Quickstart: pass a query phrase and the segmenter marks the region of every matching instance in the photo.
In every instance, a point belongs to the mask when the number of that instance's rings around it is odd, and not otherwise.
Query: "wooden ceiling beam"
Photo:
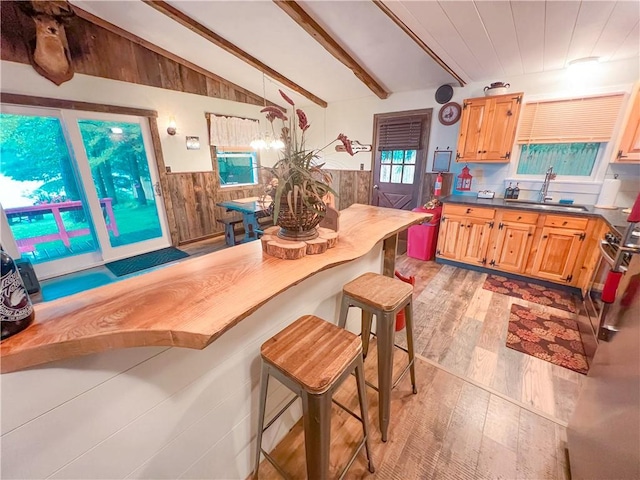
[[[458,81],[459,85],[462,87],[467,83],[454,71],[415,33],[381,0],[371,0],[398,26],[426,53],[447,72]]]
[[[272,0],[276,4],[333,56],[353,72],[358,79],[362,82],[374,93],[381,99],[387,99],[390,93],[370,74],[325,30],[304,10],[300,4],[292,0]]]
[[[327,102],[318,97],[284,76],[259,60],[201,24],[166,2],[161,0],[142,0],[148,5],[160,12],[229,53],[242,60],[293,91],[305,97],[323,108],[327,108]]]

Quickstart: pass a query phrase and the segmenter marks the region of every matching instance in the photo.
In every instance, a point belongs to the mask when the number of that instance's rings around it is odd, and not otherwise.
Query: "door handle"
[[[154,184],[154,191],[156,196],[158,197],[162,197],[162,191],[160,186],[160,182],[159,181]]]
[[[376,184],[372,187],[377,190],[378,188],[379,190],[379,186]]]

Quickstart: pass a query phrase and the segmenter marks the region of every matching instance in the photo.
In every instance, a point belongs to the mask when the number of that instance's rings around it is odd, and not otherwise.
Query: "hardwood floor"
[[[548,420],[421,359],[417,359],[418,394],[412,395],[409,378],[405,377],[392,392],[391,424],[388,443],[381,442],[377,418],[378,403],[377,392],[367,387],[372,451],[376,473],[368,473],[365,455],[359,455],[345,477],[349,479],[372,478],[401,480],[416,479],[476,479],[481,478],[510,479],[565,479],[564,428]],[[359,422],[334,405],[332,420],[331,478],[336,478],[360,439],[363,432]],[[291,478],[305,478],[304,439],[301,422],[298,422],[271,454]],[[357,412],[355,380],[352,376],[340,388],[335,398]],[[365,367],[367,379],[376,384],[376,349],[374,340]],[[261,464],[258,479],[282,478],[265,459]],[[394,371],[397,375],[406,361],[406,355],[396,354]]]
[[[529,302],[482,289],[486,274],[413,259],[403,255],[397,259],[396,269],[404,275],[413,275],[417,278],[414,294],[415,343],[417,362],[418,395],[412,395],[409,379],[405,377],[393,392],[389,442],[382,444],[377,422],[378,408],[377,392],[367,387],[373,451],[376,473],[367,472],[364,454],[360,454],[345,478],[418,479],[569,479],[565,458],[566,426],[575,405],[583,375],[507,348],[506,335],[510,308],[513,303],[532,306]],[[361,425],[339,409],[333,407],[331,461],[332,477],[338,475],[360,438]],[[300,421],[272,453],[292,478],[305,478],[304,437]],[[337,393],[337,399],[357,411],[355,381],[349,378]],[[365,363],[368,380],[376,385],[375,343]],[[262,461],[259,478],[281,478],[268,462]],[[396,351],[394,371],[398,372],[407,360],[401,351]],[[554,315],[569,317],[573,314],[552,308]],[[397,344],[407,343],[401,331],[396,337]],[[534,305],[539,309],[551,308]]]
[[[425,280],[425,288],[421,291],[416,287],[414,295],[415,324],[414,339],[416,353],[427,361],[435,364],[453,374],[546,417],[562,425],[566,425],[573,411],[584,375],[516,351],[506,347],[507,328],[510,309],[514,303],[550,312],[557,316],[578,319],[577,315],[561,310],[536,304],[516,298],[482,289],[486,274],[444,265],[433,275],[434,266],[427,267],[432,276],[430,280]],[[402,256],[397,269],[406,275],[425,270],[419,261]],[[398,336],[399,343],[406,343],[403,334]]]

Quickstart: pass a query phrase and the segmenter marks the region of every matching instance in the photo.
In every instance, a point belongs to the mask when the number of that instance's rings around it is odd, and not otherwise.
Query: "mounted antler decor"
[[[72,6],[66,1],[43,1],[36,0],[19,2],[20,8],[35,22],[35,41],[30,39],[30,59],[35,70],[41,75],[58,85],[71,79],[74,73],[65,31],[65,25],[69,17],[75,16]]]

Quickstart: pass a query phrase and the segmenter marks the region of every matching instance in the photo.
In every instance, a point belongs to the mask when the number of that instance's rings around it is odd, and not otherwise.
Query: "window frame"
[[[573,100],[577,98],[584,98],[617,95],[623,95],[620,111],[614,125],[612,137],[607,142],[601,142],[592,171],[590,176],[558,175],[554,183],[558,184],[562,183],[568,193],[574,192],[579,193],[598,193],[611,159],[618,135],[624,119],[624,112],[630,98],[630,91],[622,90],[618,87],[604,89],[595,92],[573,95],[562,94],[557,96],[539,95],[532,95],[525,97],[525,102],[522,107],[523,111],[528,103],[535,103],[568,100]],[[520,134],[521,122],[519,122],[513,147],[513,161],[509,163],[509,170],[504,182],[505,186],[510,182],[519,182],[522,188],[537,188],[540,183],[544,181],[544,174],[521,174],[517,173],[524,143],[518,143],[518,138]],[[572,190],[571,185],[588,185],[585,189],[576,188]]]
[[[259,151],[255,150],[248,146],[242,147],[220,146],[213,146],[214,151],[215,171],[218,184],[221,189],[227,189],[247,187],[254,187],[260,185],[261,181],[260,171],[261,169],[260,156]],[[254,172],[254,183],[223,183],[220,170],[219,150],[221,153],[234,155],[243,154],[248,154],[255,160],[252,169]]]

